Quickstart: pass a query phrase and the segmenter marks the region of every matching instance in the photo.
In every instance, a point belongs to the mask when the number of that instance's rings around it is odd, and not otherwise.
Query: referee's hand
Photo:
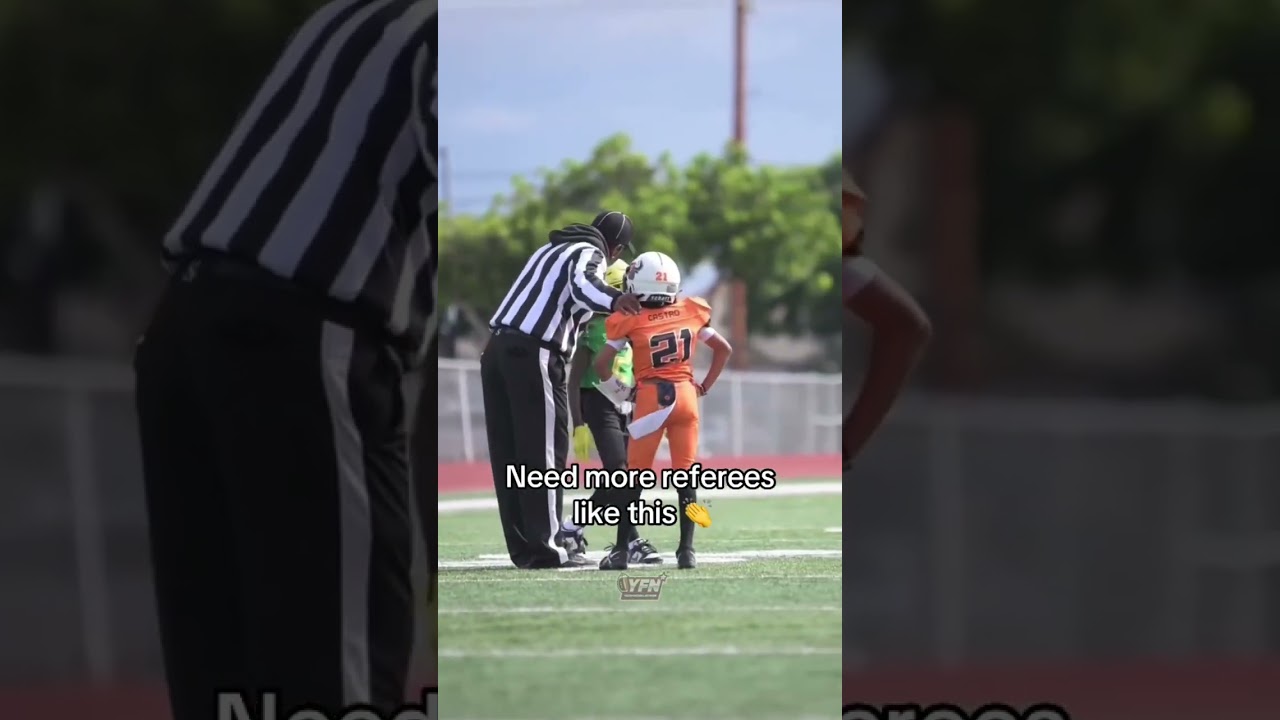
[[[616,312],[620,312],[626,315],[635,315],[639,314],[641,310],[641,306],[636,295],[630,293],[626,293],[616,298],[613,305],[612,310]]]

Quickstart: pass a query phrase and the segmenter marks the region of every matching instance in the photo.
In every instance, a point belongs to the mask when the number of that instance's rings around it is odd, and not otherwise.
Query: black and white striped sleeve
[[[436,49],[431,43],[436,33],[431,33],[416,55],[413,67],[413,86],[414,130],[419,151],[430,168],[433,177],[437,177],[437,166],[436,151],[438,139],[438,116],[437,95],[438,79],[437,54]]]
[[[594,247],[588,247],[579,251],[571,267],[571,290],[574,301],[580,307],[595,313],[603,314],[611,312],[615,301],[622,293],[608,285],[604,279],[604,254]]]

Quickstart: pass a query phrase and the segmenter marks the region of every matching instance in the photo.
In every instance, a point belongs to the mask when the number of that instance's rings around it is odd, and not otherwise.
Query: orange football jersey
[[[668,306],[654,309],[642,308],[640,315],[630,316],[615,312],[606,319],[606,334],[609,341],[628,340],[633,350],[633,371],[637,382],[654,379],[694,381],[692,364],[699,332],[710,324],[711,308],[705,300],[695,297],[685,297]]]

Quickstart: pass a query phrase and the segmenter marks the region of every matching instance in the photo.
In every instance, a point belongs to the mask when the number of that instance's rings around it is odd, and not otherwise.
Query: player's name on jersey
[[[520,465],[509,465],[506,469],[507,487],[523,489],[584,489],[638,487],[645,489],[770,490],[777,486],[777,472],[771,469],[739,469],[707,468],[695,462],[689,469],[617,469],[583,468],[574,463],[563,470],[530,468]]]

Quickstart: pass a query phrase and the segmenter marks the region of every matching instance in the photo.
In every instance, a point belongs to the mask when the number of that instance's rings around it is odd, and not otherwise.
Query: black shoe
[[[686,548],[678,548],[676,554],[678,569],[696,569],[697,565],[696,556],[694,549],[690,547]]]
[[[629,562],[635,564],[663,564],[663,559],[654,546],[646,539],[641,538],[631,543],[628,558]]]
[[[565,548],[570,555],[585,553],[588,545],[582,528],[578,528],[571,532],[563,529],[557,534],[556,543]]]
[[[570,553],[565,561],[561,563],[560,567],[563,568],[584,567],[590,565],[591,561],[583,553]]]
[[[598,566],[600,570],[628,570],[628,551],[617,549],[613,549],[601,560]]]

